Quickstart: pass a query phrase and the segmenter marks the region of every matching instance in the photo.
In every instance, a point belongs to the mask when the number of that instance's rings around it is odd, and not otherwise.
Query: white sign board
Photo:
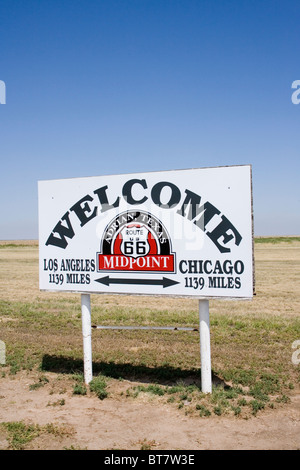
[[[39,200],[39,270],[41,290],[92,293],[191,296],[201,298],[251,298],[253,294],[253,248],[251,170],[249,165],[238,166],[141,173],[43,181],[38,182]]]

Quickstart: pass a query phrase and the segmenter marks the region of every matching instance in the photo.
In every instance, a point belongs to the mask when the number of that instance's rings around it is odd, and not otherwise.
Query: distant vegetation
[[[290,243],[294,241],[300,241],[300,236],[278,236],[276,237],[255,237],[255,243],[273,243],[273,244],[277,243],[286,242]]]
[[[0,248],[10,248],[21,247],[34,246],[38,246],[38,240],[0,240]]]
[[[290,243],[295,241],[300,242],[300,236],[261,236],[263,237],[258,236],[254,238],[255,243],[270,243],[275,244],[285,242]],[[12,248],[19,247],[34,246],[38,246],[38,240],[23,240],[0,240],[0,248]]]

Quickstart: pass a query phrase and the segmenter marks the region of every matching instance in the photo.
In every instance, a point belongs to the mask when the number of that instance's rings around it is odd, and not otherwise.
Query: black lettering
[[[230,260],[225,260],[223,264],[223,269],[225,274],[232,274],[233,269],[232,264]]]
[[[181,195],[180,191],[178,187],[172,183],[168,182],[160,182],[156,184],[155,184],[152,189],[151,194],[152,199],[155,204],[160,207],[170,209],[174,207],[179,203],[181,196]],[[171,195],[168,202],[166,203],[162,203],[161,200],[161,195],[162,189],[165,187],[170,187],[171,189]]]
[[[186,267],[184,270],[183,264],[185,264],[186,266],[187,262],[186,260],[181,260],[179,264],[179,268],[180,272],[185,274],[188,271]]]
[[[189,266],[189,271],[187,272],[192,273],[198,273],[197,267],[198,263],[198,260],[189,260],[188,264]]]
[[[67,273],[66,278],[66,282],[72,284],[89,284],[90,282],[90,275],[88,274],[71,273]]]
[[[212,273],[212,269],[210,270],[208,270],[207,266],[208,264],[212,265],[212,264],[211,260],[206,260],[204,263],[204,271],[207,275],[208,274]]]
[[[44,271],[57,271],[58,267],[58,263],[57,259],[44,259]]]
[[[66,282],[69,283],[73,283],[73,280],[74,274],[67,274],[66,277]]]
[[[54,228],[51,234],[46,242],[46,246],[51,245],[59,247],[64,249],[67,247],[68,243],[66,239],[67,238],[73,239],[71,238],[73,238],[75,234],[73,228],[69,219],[69,210],[61,219],[58,223]],[[67,226],[62,225],[62,221],[65,221],[67,224]],[[58,233],[58,237],[54,235],[54,233]]]
[[[237,274],[242,274],[244,271],[244,264],[241,260],[237,260],[234,264],[234,269]]]
[[[220,261],[218,259],[215,264],[214,270],[213,273],[216,274],[223,274],[223,272]]]
[[[220,211],[210,203],[206,202],[200,207],[201,198],[202,197],[189,190],[185,190],[186,196],[181,208],[176,212],[184,217],[185,216],[196,225],[203,231],[205,231],[205,228],[209,221],[216,215],[220,214]],[[202,214],[198,220],[193,220],[200,215],[198,214]],[[188,214],[186,215],[186,211],[188,208]]]
[[[97,215],[97,207],[95,207],[92,213],[89,217],[86,216],[86,212],[91,212],[91,209],[87,202],[85,203],[83,207],[82,208],[82,204],[86,201],[91,201],[94,199],[89,195],[87,195],[84,197],[75,204],[69,210],[74,211],[78,218],[79,218],[81,227],[85,225],[86,223]]]
[[[102,207],[101,209],[101,213],[105,212],[110,209],[118,207],[119,205],[120,198],[118,196],[115,202],[111,205],[112,204],[109,204],[107,196],[106,191],[108,188],[108,186],[104,186],[94,191],[94,194],[97,194],[100,203]]]
[[[94,260],[86,259],[62,259],[60,269],[62,271],[94,271],[95,269],[95,262]]]
[[[220,288],[224,289],[225,288],[232,289],[234,288],[239,289],[241,286],[241,282],[239,277],[234,278],[230,276],[226,278],[222,276],[216,276],[212,277],[210,275],[208,279],[209,283],[208,287],[211,288]]]
[[[123,187],[122,193],[124,198],[127,203],[133,205],[142,204],[148,199],[145,195],[141,200],[135,200],[132,195],[132,186],[135,184],[139,184],[145,189],[147,188],[147,184],[145,179],[139,180],[141,179],[133,179],[126,182]]]
[[[225,216],[221,216],[222,220],[218,226],[211,232],[207,232],[207,235],[213,242],[217,247],[221,253],[230,252],[230,248],[225,247],[224,245],[234,238],[236,243],[234,244],[239,245],[242,239],[241,235],[239,233],[229,220]],[[219,238],[223,237],[222,243],[219,243]],[[233,233],[227,233],[231,231]]]

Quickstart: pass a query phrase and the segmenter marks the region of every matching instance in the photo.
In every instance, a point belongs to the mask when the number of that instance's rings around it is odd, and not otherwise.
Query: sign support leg
[[[199,302],[199,320],[200,342],[200,348],[201,370],[201,387],[203,393],[212,393],[212,380],[211,361],[210,338],[209,306],[209,301],[206,299],[200,299]]]
[[[92,355],[91,324],[91,313],[90,294],[81,294],[81,300],[82,322],[83,345],[84,361],[84,379],[86,384],[90,383],[92,379]]]

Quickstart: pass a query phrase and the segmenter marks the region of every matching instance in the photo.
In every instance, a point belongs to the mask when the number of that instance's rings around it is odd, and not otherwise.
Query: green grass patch
[[[294,241],[300,242],[300,237],[296,236],[295,237],[291,236],[291,237],[278,236],[276,237],[255,237],[255,243],[269,243],[276,244],[284,242],[287,243],[291,243]]]
[[[7,435],[8,445],[8,449],[13,450],[24,450],[28,448],[28,444],[36,438],[43,434],[50,434],[56,437],[60,437],[73,434],[68,429],[63,426],[59,426],[55,424],[51,423],[46,424],[45,426],[41,426],[36,424],[27,424],[22,421],[16,421],[14,422],[4,422],[0,423],[0,428],[5,431]]]
[[[32,248],[34,251],[38,245],[38,243],[34,244],[18,243],[1,243],[1,240],[0,242],[0,249],[9,249],[14,248],[12,249],[19,248],[27,248],[25,249]]]
[[[107,387],[107,378],[102,375],[98,375],[100,376],[95,377],[89,384],[90,391],[96,394],[97,397],[101,400],[102,400],[108,397],[108,393],[106,389]]]
[[[1,423],[2,428],[6,430],[8,434],[9,447],[13,450],[23,450],[27,444],[40,434],[40,427],[37,425],[27,425],[21,421],[19,422],[9,422]]]
[[[159,396],[163,396],[165,393],[165,389],[159,385],[157,384],[151,384],[147,386],[139,385],[134,387],[130,389],[127,389],[126,394],[127,396],[131,396],[135,398],[139,395],[140,391],[141,392],[147,393]]]
[[[38,381],[33,384],[30,385],[29,388],[31,391],[36,390],[42,387],[48,383],[49,383],[48,377],[42,376],[40,377],[39,377]]]
[[[81,384],[75,384],[73,388],[73,394],[76,395],[86,395],[87,393],[87,389],[85,385]]]

